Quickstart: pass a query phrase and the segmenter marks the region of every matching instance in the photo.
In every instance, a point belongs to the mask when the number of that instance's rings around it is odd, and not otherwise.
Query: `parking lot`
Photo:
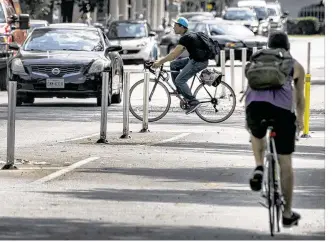
[[[243,103],[239,103],[242,77],[241,62],[235,62],[235,92],[237,96],[237,107],[232,116],[221,124],[207,124],[194,114],[186,115],[176,99],[172,99],[171,111],[161,120],[155,123],[149,123],[149,133],[139,133],[143,124],[130,114],[130,139],[120,139],[122,132],[123,104],[112,104],[108,109],[107,144],[95,144],[99,137],[101,108],[96,106],[96,98],[80,99],[36,99],[34,104],[16,107],[16,145],[15,154],[18,170],[1,170],[0,181],[2,185],[0,206],[2,207],[1,239],[190,239],[270,239],[268,224],[268,211],[259,204],[260,196],[250,191],[248,180],[254,166],[254,162],[250,147],[249,136],[244,127]],[[306,57],[307,40],[312,42],[311,68],[312,72],[310,138],[298,141],[294,160],[295,174],[294,207],[303,217],[298,226],[290,230],[284,229],[275,239],[325,239],[325,208],[325,114],[324,37],[295,38],[291,37],[291,54],[306,67]],[[7,92],[0,92],[0,149],[0,161],[6,160]],[[143,65],[125,65],[125,71],[143,70]],[[143,78],[143,74],[135,73],[130,76],[130,85]],[[226,71],[226,81],[230,84],[230,70],[228,61]],[[219,69],[212,60],[209,67]]]

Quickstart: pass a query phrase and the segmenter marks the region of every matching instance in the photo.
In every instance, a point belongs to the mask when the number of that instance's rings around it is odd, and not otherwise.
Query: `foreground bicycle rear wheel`
[[[196,109],[196,114],[203,120],[210,123],[220,123],[228,119],[233,113],[235,109],[236,105],[236,96],[232,88],[225,82],[221,81],[217,87],[200,84],[195,91],[194,95],[198,101],[203,105]]]
[[[274,236],[275,228],[275,215],[276,207],[275,200],[276,202],[275,195],[275,187],[274,164],[274,160],[272,156],[270,156],[268,162],[269,162],[268,173],[268,195],[267,193],[268,199],[269,218],[270,232],[271,236]]]

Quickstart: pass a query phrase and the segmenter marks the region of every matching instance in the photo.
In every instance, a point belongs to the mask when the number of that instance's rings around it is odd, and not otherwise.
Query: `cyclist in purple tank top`
[[[304,103],[304,78],[305,74],[303,66],[294,59],[293,65],[293,69],[290,74],[288,80],[280,89],[268,90],[253,90],[248,87],[245,104],[246,108],[246,124],[251,134],[251,138],[252,148],[256,164],[256,167],[249,181],[252,191],[260,191],[262,186],[263,174],[264,170],[263,168],[264,160],[266,127],[261,127],[261,121],[264,119],[268,120],[272,119],[275,121],[274,126],[277,136],[275,137],[276,147],[280,168],[281,185],[286,204],[283,213],[283,227],[291,227],[302,217],[297,213],[292,211],[293,181],[292,154],[295,148],[296,123],[300,131],[303,127]],[[282,48],[288,51],[290,48],[290,43],[286,34],[278,31],[271,34],[268,41],[268,45],[270,49]],[[296,115],[293,105],[296,99]],[[294,79],[294,89],[293,91],[292,83]],[[293,97],[293,92],[295,95],[295,100]]]

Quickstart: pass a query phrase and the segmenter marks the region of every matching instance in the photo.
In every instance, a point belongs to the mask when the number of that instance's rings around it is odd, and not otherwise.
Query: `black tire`
[[[97,97],[97,106],[100,107],[101,107],[102,100],[102,96],[98,96],[100,97]],[[106,105],[110,106],[111,104],[111,94],[109,94],[108,97],[108,104]]]
[[[236,97],[235,93],[231,87],[226,83],[222,81],[221,82],[217,87],[222,88],[221,86],[223,86],[230,91],[232,98],[233,96],[233,101],[231,109],[226,116],[223,117],[219,119],[213,120],[204,117],[200,110],[202,110],[199,108],[195,110],[195,111],[198,116],[203,120],[209,123],[219,123],[223,122],[229,118],[233,113],[236,107]],[[203,88],[204,84],[200,84],[196,89],[194,93],[195,98],[196,97],[200,89]]]
[[[269,161],[268,174],[268,195],[267,193],[268,199],[269,218],[270,232],[271,236],[274,236],[275,228],[275,191],[274,187],[275,183],[274,174],[274,161],[272,157],[270,157],[268,163]]]
[[[112,97],[111,103],[116,104],[120,104],[122,101],[122,92],[118,93],[120,94],[113,94]]]
[[[20,98],[17,98],[16,102],[16,106],[22,106],[23,102],[24,101]]]
[[[29,104],[33,104],[35,100],[36,99],[32,96],[28,96],[27,98],[23,100],[24,103]]]
[[[220,67],[221,65],[220,54],[221,53],[217,54],[215,61],[216,61],[216,66]]]
[[[170,109],[171,101],[171,97],[169,92],[167,88],[162,82],[158,81],[157,82],[157,86],[160,85],[161,89],[162,87],[165,92],[167,97],[167,104],[165,108],[159,116],[152,118],[149,117],[148,120],[150,122],[154,122],[159,120],[165,116],[169,110]],[[137,118],[138,120],[143,121],[143,117],[135,112],[133,107],[132,106],[131,98],[134,90],[138,85],[143,84],[144,86],[144,79],[137,82],[131,87],[129,95],[129,109],[133,116]],[[157,80],[150,78],[149,88],[153,88]]]
[[[7,68],[2,68],[4,69],[0,69],[0,92],[1,90],[3,91],[7,90]]]

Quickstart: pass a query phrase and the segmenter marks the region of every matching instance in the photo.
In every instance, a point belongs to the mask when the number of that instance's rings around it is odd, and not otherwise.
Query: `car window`
[[[256,16],[255,15],[252,11],[246,10],[229,10],[228,12],[227,10],[223,18],[226,20],[247,20],[249,21],[256,20]]]
[[[148,36],[147,29],[144,23],[135,23],[121,22],[111,23],[110,29],[108,33],[108,38],[110,39],[123,38],[139,38],[146,37]]]
[[[208,34],[207,27],[206,29],[206,24],[198,24],[195,29],[196,32],[205,32],[203,33]]]
[[[253,7],[253,8],[256,13],[257,18],[260,19],[265,20],[268,16],[268,11],[266,7]]]
[[[188,26],[188,30],[190,31],[194,31],[196,27],[197,23],[189,22]]]
[[[212,36],[213,32],[215,36],[216,35],[223,35],[242,36],[254,36],[254,33],[246,27],[242,25],[232,24],[229,25],[225,24],[211,24],[209,27]]]
[[[29,51],[33,50],[40,51],[64,50],[77,51],[103,51],[104,49],[102,41],[100,36],[97,30],[75,29],[47,29],[36,29],[33,31],[23,47],[24,50]]]
[[[6,19],[3,7],[2,8],[2,4],[0,4],[0,23],[6,23]]]

